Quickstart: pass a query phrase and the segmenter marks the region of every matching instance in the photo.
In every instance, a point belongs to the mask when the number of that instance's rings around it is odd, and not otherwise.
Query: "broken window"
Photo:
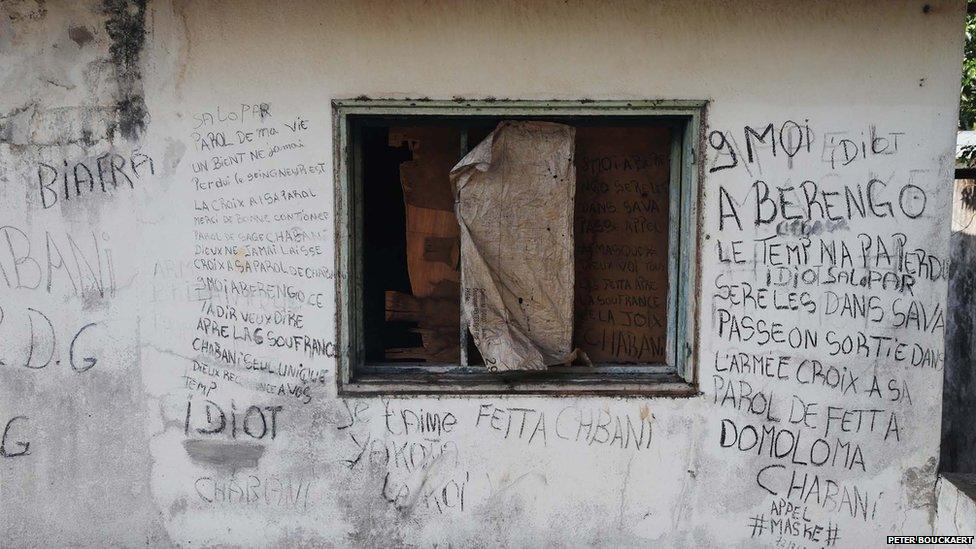
[[[348,277],[340,277],[340,341],[345,333],[349,347],[340,383],[411,390],[475,387],[485,390],[589,384],[596,390],[686,382],[690,304],[686,296],[690,284],[694,204],[688,192],[694,178],[689,163],[693,116],[622,114],[611,116],[508,113],[446,114],[369,114],[344,117],[347,191],[336,198],[348,201],[348,215],[339,214],[341,249],[348,253]]]

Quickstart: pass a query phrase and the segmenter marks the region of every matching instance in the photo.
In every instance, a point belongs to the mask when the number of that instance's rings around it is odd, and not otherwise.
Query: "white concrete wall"
[[[98,3],[24,1],[0,3],[0,399],[0,426],[7,427],[0,467],[0,546],[118,545],[371,546],[514,545],[875,547],[889,534],[929,533],[933,529],[942,378],[941,365],[952,169],[964,3],[960,2],[322,2],[152,2],[142,18],[138,9]],[[198,338],[220,340],[197,329],[206,305],[233,303],[240,312],[301,314],[301,324],[264,326],[265,330],[334,342],[331,98],[378,97],[569,99],[709,99],[701,251],[699,398],[335,398],[335,354],[271,348],[268,342],[223,341],[240,358],[304,365],[303,379],[225,365],[193,343]],[[200,271],[204,236],[239,239],[251,232],[304,231],[322,253],[277,258],[286,266],[318,268],[313,275]],[[839,223],[820,224],[822,206],[813,206],[813,224],[756,224],[755,180],[765,181],[779,210],[777,189],[813,181]],[[810,140],[790,159],[781,147],[759,146],[749,161],[744,127],[781,129],[794,120]],[[197,138],[213,131],[252,133],[253,141],[224,148],[218,155],[264,149],[266,158],[219,168]],[[200,276],[289,287],[304,300],[201,290]],[[915,276],[911,289],[829,285],[833,271],[853,272],[858,281],[869,271]],[[804,265],[776,273],[820,272],[794,286],[767,284],[766,273],[798,243],[810,244]],[[652,422],[651,444],[624,448],[611,434],[617,421]],[[730,372],[729,353],[766,355],[775,365],[771,374]],[[457,419],[450,431],[428,433],[402,423],[412,411]],[[871,179],[876,212],[847,216],[844,187],[865,192]],[[497,431],[482,413],[520,422],[523,407],[533,428],[545,420],[543,434]],[[764,301],[734,304],[724,297],[727,284],[769,287]],[[731,318],[781,327],[785,342],[766,342],[760,332],[731,332]],[[780,455],[731,436],[781,429]],[[208,400],[228,414],[225,431],[206,435]],[[870,298],[869,319],[836,306],[847,294]],[[305,169],[300,175],[248,182],[246,174],[281,167]],[[821,256],[821,242],[850,249],[833,269]],[[791,329],[809,332],[817,344],[792,348]],[[796,190],[785,194],[791,217],[805,198]],[[756,255],[755,239],[767,237],[774,252]],[[153,163],[132,167],[133,153],[148,155]],[[69,171],[70,199],[63,197],[65,164]],[[808,383],[815,363],[827,377]],[[201,215],[213,215],[217,224],[194,224]],[[301,147],[272,153],[276,146],[301,142]],[[264,192],[291,197],[268,204]],[[772,201],[761,201],[760,218],[769,215]],[[194,371],[194,358],[213,370]]]
[[[963,474],[961,475],[952,475],[952,480],[941,475],[937,483],[937,504],[938,508],[935,523],[935,531],[945,535],[972,535],[968,533],[976,530],[976,503],[972,496],[972,474]]]

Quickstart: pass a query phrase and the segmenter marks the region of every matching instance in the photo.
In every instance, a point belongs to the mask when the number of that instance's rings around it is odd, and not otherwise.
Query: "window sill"
[[[491,374],[486,372],[482,374],[416,373],[392,373],[359,375],[348,382],[339,384],[339,396],[460,395],[537,395],[560,396],[584,395],[615,396],[665,397],[679,398],[696,396],[701,394],[697,387],[674,373],[652,373],[617,375],[609,377],[605,374],[563,374],[541,373]]]

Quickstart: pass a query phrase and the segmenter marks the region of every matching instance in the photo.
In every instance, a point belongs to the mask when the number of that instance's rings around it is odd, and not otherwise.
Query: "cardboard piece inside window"
[[[587,126],[577,128],[575,153],[577,184],[575,219],[576,295],[574,341],[592,362],[607,364],[662,364],[667,362],[667,333],[669,307],[670,169],[671,132],[667,126]]]
[[[573,219],[576,184],[574,161],[575,129],[566,125],[541,122],[504,121],[451,170],[461,235],[462,294],[462,321],[470,330],[476,345],[490,371],[543,370],[549,366],[571,362],[575,357],[572,346],[574,279]]]

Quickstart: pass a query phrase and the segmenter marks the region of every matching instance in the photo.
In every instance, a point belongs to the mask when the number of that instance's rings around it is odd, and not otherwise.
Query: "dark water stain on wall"
[[[80,48],[93,40],[94,36],[90,30],[83,26],[73,26],[68,28],[68,37]]]
[[[110,135],[116,130],[126,139],[135,140],[144,132],[149,117],[144,100],[142,77],[139,61],[141,52],[145,43],[145,28],[146,0],[103,0],[102,9],[107,18],[105,22],[105,29],[112,42],[109,49],[118,89],[115,108],[116,114],[116,124],[111,130]]]

